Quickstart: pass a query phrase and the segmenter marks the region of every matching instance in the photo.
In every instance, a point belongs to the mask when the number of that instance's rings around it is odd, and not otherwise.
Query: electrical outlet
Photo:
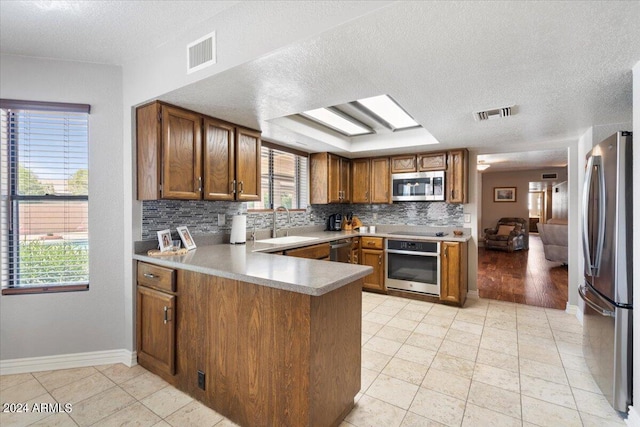
[[[464,222],[466,223],[470,223],[471,221],[471,215],[467,213],[465,213],[464,216]]]
[[[198,373],[198,387],[203,390],[205,390],[205,374],[204,372],[199,370]]]
[[[374,221],[376,221],[378,217],[378,214],[374,212],[372,215]]]
[[[218,214],[218,226],[224,226],[226,222],[226,218],[224,214]]]

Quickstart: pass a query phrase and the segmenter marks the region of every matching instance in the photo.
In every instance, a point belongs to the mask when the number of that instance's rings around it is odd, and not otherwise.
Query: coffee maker
[[[341,231],[342,225],[342,214],[338,213],[329,216],[326,223],[326,231]]]

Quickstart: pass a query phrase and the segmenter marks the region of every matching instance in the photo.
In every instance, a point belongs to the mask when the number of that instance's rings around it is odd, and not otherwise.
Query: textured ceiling
[[[538,151],[546,154],[538,156],[510,155],[511,165],[527,168],[566,164],[566,146],[595,124],[631,122],[632,67],[640,58],[640,2],[420,2],[383,3],[350,2],[352,10],[362,4],[362,14],[344,23],[335,18],[335,25],[315,36],[287,34],[292,42],[259,57],[159,97],[167,101],[248,126],[260,128],[267,139],[311,151],[331,150],[353,157],[375,154],[467,147],[481,154],[488,153]],[[87,17],[71,14],[39,12],[30,17],[24,4],[1,1],[0,46],[2,52],[117,64],[155,48],[193,22],[238,6],[228,2],[96,2],[96,11]],[[377,138],[359,137],[349,139],[283,118],[309,109],[339,104],[383,93],[391,95],[431,134],[421,135],[398,132]],[[472,112],[515,104],[517,115],[476,123]],[[73,43],[73,31],[58,30],[70,24],[79,24],[82,44]],[[287,19],[298,23],[306,8],[296,8]],[[322,2],[328,16],[344,3]],[[266,22],[274,18],[267,11],[259,17]],[[237,23],[250,32],[250,22]],[[274,26],[273,35],[288,30]],[[435,137],[439,145],[425,145]]]
[[[566,167],[568,162],[567,153],[567,149],[560,149],[556,150],[552,150],[519,152],[478,155],[478,164],[487,164],[492,165],[485,171],[490,172],[502,171],[539,169],[541,167]]]
[[[239,2],[235,1],[166,1],[156,0],[134,1],[57,1],[49,0],[27,1],[13,1],[1,0],[0,5],[0,50],[4,53],[116,65],[121,65],[126,61],[145,55],[149,49],[157,48],[176,35],[183,32],[188,23],[194,24],[219,13]]]

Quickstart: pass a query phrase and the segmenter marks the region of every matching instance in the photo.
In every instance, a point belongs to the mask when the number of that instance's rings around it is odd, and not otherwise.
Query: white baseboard
[[[467,297],[470,298],[479,299],[479,294],[477,290],[469,290],[467,293]]]
[[[626,424],[630,427],[640,427],[640,413],[636,410],[634,406],[630,406],[629,408],[628,417],[626,420]]]
[[[579,305],[571,305],[567,304],[567,309],[566,311],[567,313],[575,315],[581,325],[585,324],[584,323],[584,315],[583,311]]]
[[[0,360],[0,375],[16,374],[63,369],[110,364],[122,363],[130,367],[137,364],[137,357],[136,353],[128,350],[121,349],[115,350],[70,354],[29,358]]]
[[[565,312],[569,313],[567,314],[577,315],[578,310],[578,306],[576,305],[570,305],[567,301]]]

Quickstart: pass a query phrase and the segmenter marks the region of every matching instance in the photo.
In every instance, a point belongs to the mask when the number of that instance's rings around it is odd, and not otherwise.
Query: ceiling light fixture
[[[392,98],[387,95],[381,95],[358,100],[356,102],[367,110],[384,124],[393,130],[397,130],[418,127],[421,126],[396,102]]]
[[[328,108],[318,108],[320,109],[311,110],[300,113],[301,115],[333,129],[347,136],[354,136],[374,133],[373,130],[361,123],[350,117],[345,116],[336,110]]]

